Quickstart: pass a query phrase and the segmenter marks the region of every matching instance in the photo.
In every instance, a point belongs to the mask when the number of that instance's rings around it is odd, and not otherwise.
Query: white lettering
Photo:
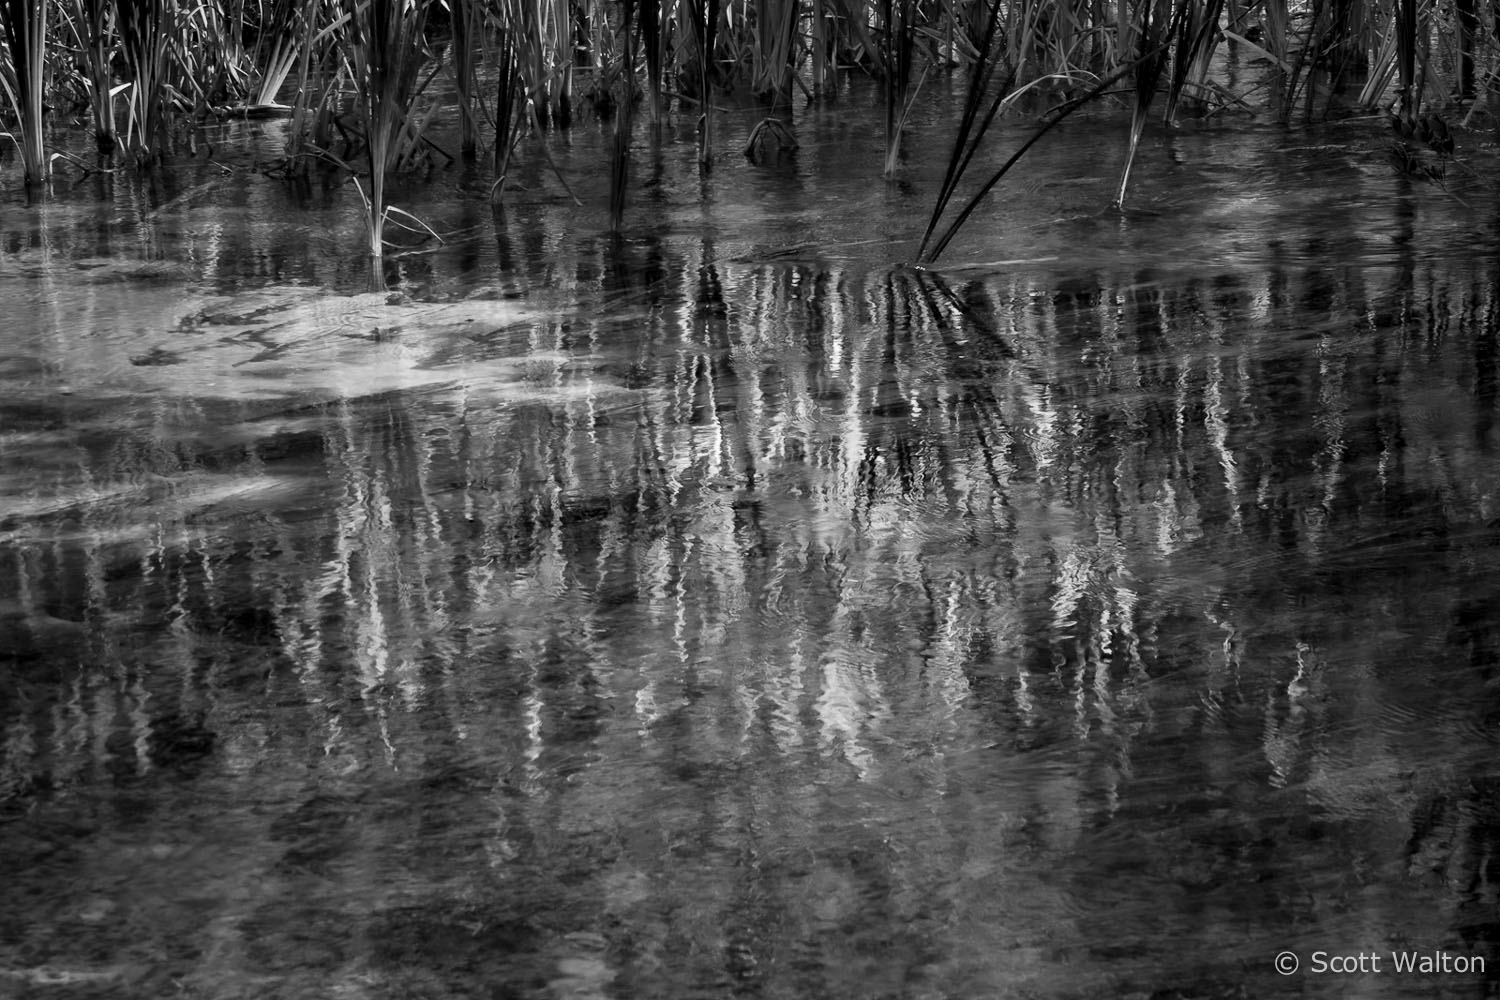
[[[1481,956],[1453,955],[1443,951],[1437,951],[1430,954],[1411,952],[1393,952],[1389,954],[1397,972],[1427,975],[1440,974],[1483,974],[1486,970],[1485,959]]]

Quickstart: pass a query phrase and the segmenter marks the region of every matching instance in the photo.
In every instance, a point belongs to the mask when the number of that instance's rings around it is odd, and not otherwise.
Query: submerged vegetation
[[[696,124],[702,170],[713,164],[713,111],[731,102],[761,101],[772,113],[745,154],[796,148],[784,120],[798,100],[834,100],[854,73],[875,79],[885,106],[885,157],[871,174],[899,175],[901,141],[917,94],[934,75],[953,74],[968,88],[964,114],[952,133],[952,162],[936,197],[921,259],[933,261],[966,219],[973,205],[942,221],[961,188],[992,189],[1018,157],[976,184],[966,184],[993,122],[1009,111],[1041,112],[1037,136],[1080,107],[1103,100],[1122,101],[1131,111],[1116,203],[1124,204],[1135,150],[1155,109],[1170,123],[1264,109],[1282,123],[1325,117],[1334,109],[1391,110],[1397,134],[1390,161],[1402,173],[1439,178],[1453,142],[1439,142],[1437,167],[1406,141],[1418,127],[1451,135],[1440,113],[1467,106],[1465,125],[1487,109],[1497,83],[1493,17],[1482,20],[1475,1],[1393,0],[1226,3],[1220,0],[642,0],[6,0],[0,4],[0,93],[28,196],[44,187],[50,162],[69,153],[46,153],[49,119],[89,121],[102,157],[125,153],[136,166],[150,170],[194,143],[195,126],[224,114],[286,114],[292,119],[282,174],[302,178],[315,169],[346,171],[360,187],[371,256],[378,262],[387,246],[385,223],[401,211],[385,200],[386,178],[493,151],[494,201],[503,202],[505,174],[530,131],[568,128],[582,111],[613,119],[608,229],[623,229],[635,120],[656,131],[674,111]],[[1265,70],[1246,83],[1212,72],[1219,56],[1257,61]],[[430,125],[449,118],[459,133],[457,156],[429,137]],[[431,233],[408,215],[413,233]]]

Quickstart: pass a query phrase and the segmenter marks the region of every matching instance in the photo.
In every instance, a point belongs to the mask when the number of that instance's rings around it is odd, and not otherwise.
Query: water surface
[[[860,102],[797,111],[798,155],[758,167],[736,156],[757,114],[728,115],[715,172],[698,176],[690,122],[641,139],[627,236],[604,235],[603,129],[582,125],[551,148],[582,207],[536,162],[494,218],[480,177],[452,171],[399,196],[450,240],[396,260],[391,292],[367,293],[348,188],[295,190],[246,169],[277,140],[225,125],[226,162],[60,184],[47,204],[5,213],[0,300],[12,321],[0,370],[0,872],[0,988],[21,997],[666,998],[1480,997],[1497,995],[1500,508],[1495,424],[1499,270],[1492,152],[1469,140],[1443,188],[1391,176],[1374,120],[1288,133],[1247,124],[1151,134],[1125,213],[1110,211],[1123,123],[1106,115],[1059,128],[932,270],[909,267],[941,167],[941,93],[896,182],[880,181],[878,117]],[[1397,973],[1390,954],[1443,951],[1467,964],[1443,974]],[[1318,953],[1381,956],[1379,971],[1315,972]],[[1272,967],[1283,950],[1302,962],[1290,977]]]

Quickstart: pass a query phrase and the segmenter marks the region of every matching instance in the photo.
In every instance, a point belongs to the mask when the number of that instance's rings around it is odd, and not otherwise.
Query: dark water
[[[943,125],[919,129],[901,182],[882,183],[873,109],[853,102],[797,113],[798,155],[756,168],[736,156],[756,115],[728,118],[718,170],[700,180],[688,122],[641,146],[627,239],[605,237],[599,129],[580,127],[551,150],[582,208],[545,166],[528,166],[504,216],[490,219],[481,178],[450,173],[398,197],[451,240],[395,262],[397,297],[366,294],[351,190],[291,190],[245,169],[280,140],[227,125],[220,141],[232,173],[196,162],[149,182],[123,173],[61,183],[51,202],[0,220],[5,356],[0,362],[0,994],[29,998],[999,998],[1480,997],[1500,995],[1500,621],[1500,470],[1495,422],[1500,293],[1493,152],[1469,135],[1444,189],[1391,176],[1376,121],[1286,133],[1246,125],[1151,135],[1126,213],[1106,211],[1120,161],[1120,121],[1078,121],[1050,137],[933,271],[908,268],[938,176]],[[1396,971],[1392,953],[1448,954],[1448,971]]]

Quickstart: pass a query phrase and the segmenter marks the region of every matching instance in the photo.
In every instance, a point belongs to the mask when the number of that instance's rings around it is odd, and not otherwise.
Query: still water
[[[1124,214],[1108,210],[1125,126],[1113,117],[1073,121],[1044,141],[933,270],[909,267],[942,166],[943,115],[915,132],[901,179],[880,180],[878,108],[853,101],[796,112],[797,155],[757,167],[737,155],[758,114],[728,115],[717,170],[699,177],[690,121],[641,138],[626,238],[606,237],[602,128],[553,137],[551,154],[581,207],[538,155],[492,219],[483,178],[453,169],[396,197],[449,238],[394,262],[391,293],[366,293],[352,189],[289,186],[253,171],[280,146],[274,126],[224,125],[218,162],[188,161],[150,181],[126,173],[60,180],[50,201],[0,219],[0,492],[0,994],[25,998],[955,999],[1500,996],[1500,469],[1495,428],[1500,292],[1494,153],[1472,134],[1443,188],[1392,176],[1375,120],[1284,133],[1245,123],[1151,134]]]

